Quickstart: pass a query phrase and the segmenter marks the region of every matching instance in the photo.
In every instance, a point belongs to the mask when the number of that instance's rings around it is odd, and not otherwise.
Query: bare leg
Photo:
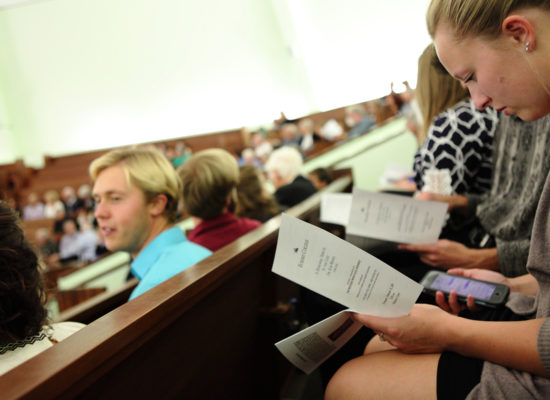
[[[405,354],[398,351],[383,351],[354,359],[347,363],[339,369],[328,384],[325,395],[325,400],[343,399],[347,400],[386,399],[420,399],[425,400],[436,399],[437,395],[436,390],[437,370],[440,354]]]
[[[380,340],[379,335],[375,335],[369,342],[366,347],[364,351],[364,355],[366,355],[382,351],[392,350],[396,350],[396,348],[389,343],[390,342]]]

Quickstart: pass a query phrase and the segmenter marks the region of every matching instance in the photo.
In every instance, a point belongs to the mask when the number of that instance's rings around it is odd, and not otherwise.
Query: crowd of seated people
[[[314,194],[318,189],[302,172],[304,153],[311,149],[313,143],[321,140],[312,120],[303,118],[296,126],[291,121],[284,124],[285,129],[292,126],[293,140],[283,144],[284,140],[268,140],[259,132],[253,134],[253,140],[258,146],[240,167],[236,157],[223,149],[211,149],[200,151],[193,155],[182,146],[161,149],[139,148],[113,150],[93,161],[89,169],[94,186],[83,185],[76,191],[68,185],[59,192],[48,189],[41,204],[37,193],[32,193],[22,214],[26,220],[49,218],[53,220],[51,229],[37,229],[34,246],[46,266],[53,268],[76,261],[79,265],[95,261],[102,252],[126,251],[132,255],[131,274],[140,281],[131,295],[130,300],[140,295],[188,267],[207,257],[220,248],[259,226],[265,221]],[[183,200],[184,212],[195,219],[195,227],[186,233],[176,224],[181,220],[180,199]],[[329,174],[323,174],[318,170],[316,185],[321,189],[331,180]],[[275,192],[269,192],[269,183]]]

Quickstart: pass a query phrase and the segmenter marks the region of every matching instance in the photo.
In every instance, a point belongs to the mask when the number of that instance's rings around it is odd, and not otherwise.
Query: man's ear
[[[168,197],[164,194],[157,194],[152,200],[149,204],[150,214],[155,217],[156,217],[162,214],[165,210],[168,202]]]
[[[535,34],[534,29],[529,20],[522,16],[517,14],[512,14],[505,18],[502,24],[502,32],[517,44],[523,47],[527,46],[531,49],[533,49],[535,45]]]

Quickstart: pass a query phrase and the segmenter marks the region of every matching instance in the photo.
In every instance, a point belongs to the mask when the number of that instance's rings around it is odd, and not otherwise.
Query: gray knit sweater
[[[550,176],[546,181],[536,214],[532,233],[531,246],[527,267],[528,271],[536,278],[539,285],[539,290],[536,298],[517,294],[511,297],[507,306],[517,313],[539,318],[547,318],[540,328],[538,335],[538,352],[545,369],[550,373],[550,312]],[[548,379],[500,366],[489,362],[484,362],[481,380],[466,399],[550,399],[550,379]]]
[[[477,195],[468,195],[470,213],[475,212],[483,228],[495,238],[501,272],[507,276],[518,276],[526,273],[525,267],[529,250],[529,243],[536,209],[547,175],[550,170],[550,115],[533,122],[524,122],[516,118],[503,115],[496,130],[493,154],[495,158],[491,190],[489,194]]]

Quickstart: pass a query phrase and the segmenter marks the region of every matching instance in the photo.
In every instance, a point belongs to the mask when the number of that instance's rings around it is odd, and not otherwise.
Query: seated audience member
[[[81,208],[87,211],[93,210],[95,206],[90,185],[86,184],[82,184],[84,185],[80,185],[77,191],[77,195],[79,203]]]
[[[504,308],[493,310],[490,317],[479,320],[456,316],[461,309],[454,292],[447,301],[440,292],[436,298],[441,308],[421,304],[415,305],[407,316],[396,318],[383,318],[357,314],[356,319],[379,334],[366,348],[365,355],[346,364],[335,374],[325,393],[325,399],[379,399],[383,398],[432,399],[550,399],[550,245],[550,180],[546,179],[532,228],[531,247],[526,274],[516,278],[507,278],[497,273],[479,270],[454,270],[458,274],[507,284],[513,292]],[[547,45],[550,22],[550,2],[505,1],[431,0],[427,15],[429,32],[436,42],[439,57],[449,72],[459,75],[469,89],[475,102],[481,107],[493,104],[504,107],[525,121],[534,121],[550,113],[550,65],[550,49]],[[476,72],[473,80],[461,74],[469,68]],[[466,305],[471,309],[475,303],[470,295]],[[510,147],[514,154],[521,155],[521,148]],[[528,95],[519,97],[518,88]],[[547,143],[539,152],[548,152]],[[512,207],[521,207],[513,202]]]
[[[176,168],[183,164],[187,159],[191,157],[192,153],[191,149],[187,147],[183,141],[178,141],[174,146],[174,156],[171,161],[172,161],[172,165]]]
[[[343,139],[346,136],[344,130],[340,124],[336,120],[331,118],[327,121],[323,125],[320,129],[320,134],[325,140],[330,141],[335,141]]]
[[[241,155],[238,162],[240,166],[249,165],[250,165],[254,166],[258,168],[262,168],[262,164],[256,157],[254,150],[251,148],[246,148],[242,150]]]
[[[178,205],[181,195],[181,182],[173,167],[160,151],[153,148],[116,149],[93,161],[90,166],[90,174],[94,182],[93,193],[96,205],[95,215],[106,247],[110,252],[121,251],[129,252],[132,257],[131,272],[140,282],[131,295],[131,300],[212,254],[209,250],[188,241],[182,230],[173,224],[177,223]]]
[[[299,203],[309,197],[317,191],[313,184],[301,174],[303,163],[302,156],[296,148],[292,147],[281,147],[272,153],[265,166],[268,177],[276,190],[274,195],[279,205],[286,209],[291,207]]]
[[[46,298],[37,256],[25,239],[14,211],[5,203],[0,201],[0,353],[0,375],[21,364],[82,328],[83,324],[71,322],[66,322],[51,324],[47,323],[47,311],[44,305]]]
[[[313,149],[314,145],[314,142],[319,140],[320,138],[314,131],[314,124],[313,120],[309,118],[306,118],[299,121],[298,126],[298,144],[302,152],[307,152]]]
[[[452,218],[465,221],[477,218],[478,223],[468,234],[468,239],[465,244],[441,238],[437,243],[417,245],[409,244],[400,245],[401,249],[414,251],[420,256],[420,260],[429,266],[445,269],[456,267],[489,269],[502,272],[506,276],[512,277],[524,274],[529,250],[529,245],[535,213],[544,185],[546,177],[550,171],[550,152],[544,150],[550,147],[550,115],[531,122],[524,122],[513,116],[501,115],[495,134],[493,150],[493,171],[490,191],[482,194],[467,193],[460,195],[439,195],[422,191],[417,197],[448,202]]]
[[[65,209],[64,204],[60,201],[59,194],[54,190],[48,190],[44,195],[45,204],[44,209],[44,214],[45,218],[56,218],[59,211],[65,214]]]
[[[269,193],[265,186],[265,180],[263,172],[252,165],[244,165],[239,168],[239,181],[237,185],[237,200],[235,208],[235,216],[240,218],[243,217],[249,218],[264,222],[271,218],[279,213],[279,206],[271,193]]]
[[[81,262],[91,262],[97,260],[96,249],[99,241],[96,232],[89,226],[82,226],[82,231],[77,228],[76,222],[72,219],[66,219],[63,224],[63,229],[64,233],[60,240],[59,247],[60,261],[63,262],[74,260]]]
[[[196,225],[188,234],[189,240],[213,251],[217,250],[232,242],[241,236],[261,225],[260,221],[247,218],[237,218],[231,213],[235,200],[237,183],[239,179],[239,171],[237,162],[231,154],[222,149],[213,148],[197,152],[177,170],[182,182],[183,206],[186,212],[194,218]]]
[[[24,208],[22,218],[24,220],[35,220],[44,218],[44,204],[39,201],[39,197],[37,193],[33,192],[28,195],[28,199],[27,204]]]
[[[420,129],[420,147],[416,153],[414,165],[416,187],[420,190],[424,190],[447,195],[468,193],[477,194],[486,192],[490,189],[492,169],[492,147],[494,134],[498,123],[498,113],[490,107],[478,111],[473,102],[468,96],[467,89],[463,88],[460,82],[450,75],[439,62],[434,46],[430,43],[419,59],[416,95],[423,117],[423,125]]]
[[[349,129],[347,133],[348,137],[355,137],[360,135],[364,133],[369,130],[376,125],[375,120],[369,115],[367,113],[363,105],[359,104],[347,107],[345,110],[345,122]]]
[[[253,148],[255,155],[262,165],[266,162],[269,156],[273,150],[272,144],[263,136],[261,132],[257,131],[252,134],[251,137],[252,148]]]
[[[77,212],[81,205],[80,201],[76,195],[74,188],[70,186],[65,186],[61,192],[61,198],[65,207],[65,212],[67,216],[72,218],[76,217]]]
[[[332,182],[332,178],[330,172],[325,168],[316,168],[308,174],[308,179],[310,180],[317,190],[321,190]]]
[[[51,237],[49,230],[45,228],[38,228],[35,233],[35,240],[38,251],[39,256],[43,259],[47,266],[51,266],[59,261],[59,247],[57,243]]]
[[[298,147],[299,145],[298,128],[296,124],[292,123],[286,123],[281,126],[280,130],[281,146],[294,146]]]

